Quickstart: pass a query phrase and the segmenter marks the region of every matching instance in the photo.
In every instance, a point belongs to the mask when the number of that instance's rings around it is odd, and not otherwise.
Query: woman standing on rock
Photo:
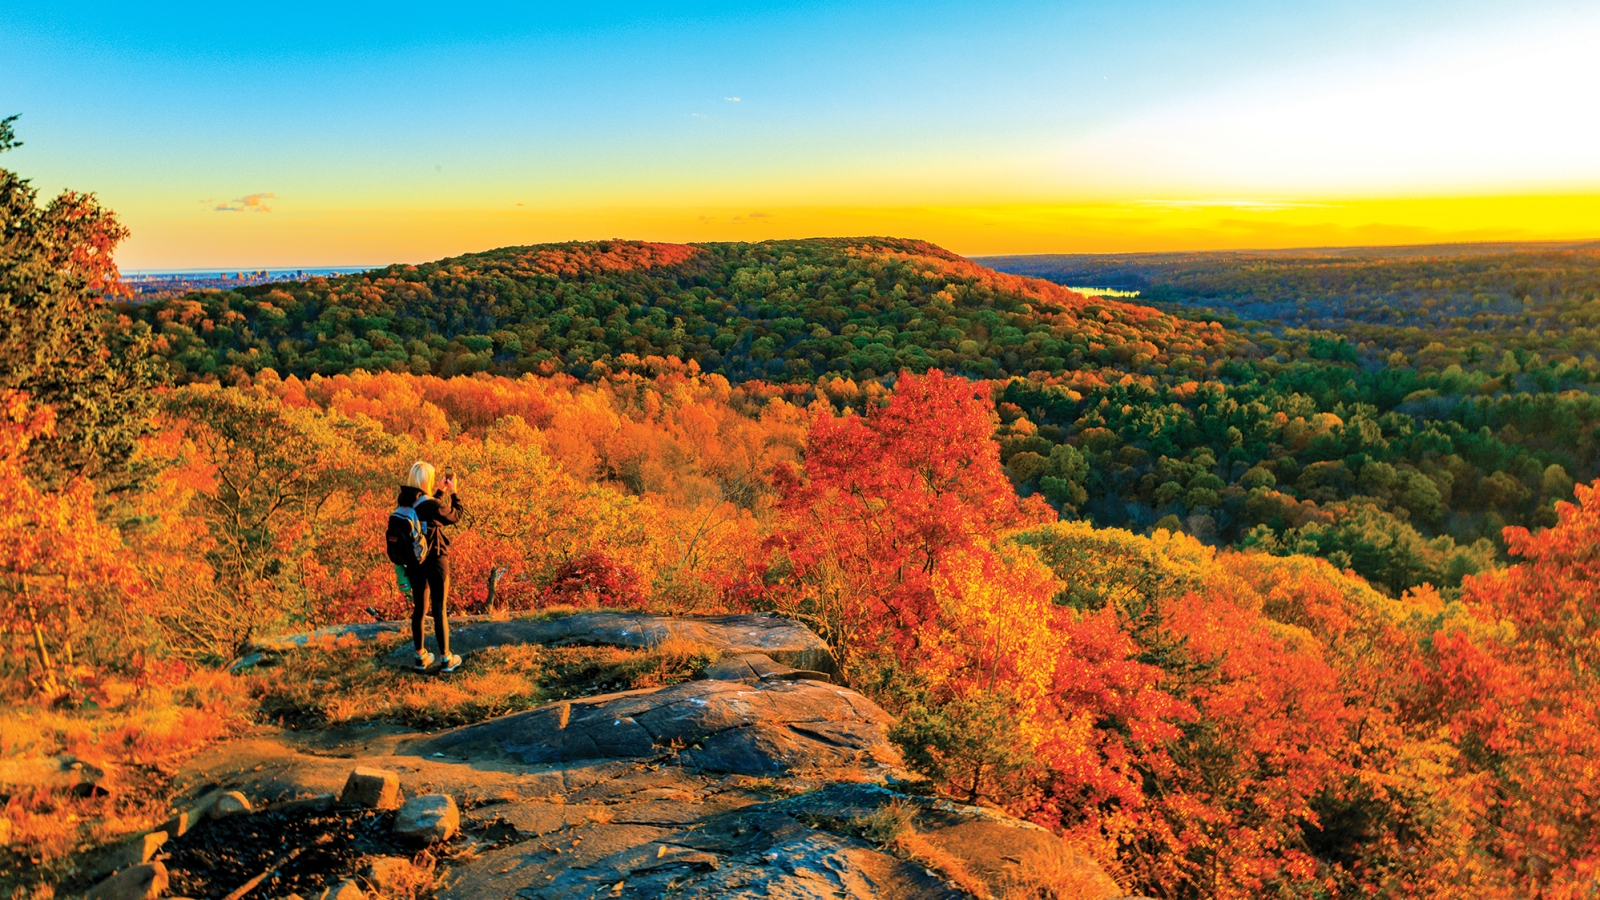
[[[425,550],[419,562],[402,564],[411,589],[413,605],[411,623],[416,669],[422,671],[430,667],[435,659],[424,646],[422,623],[425,612],[431,612],[443,672],[454,671],[462,662],[461,657],[450,652],[446,604],[450,588],[450,570],[447,554],[449,542],[442,526],[457,524],[465,510],[456,494],[457,484],[453,471],[446,470],[440,489],[435,491],[435,467],[419,460],[412,467],[397,499],[397,514],[405,510],[411,510],[421,527]],[[426,602],[431,598],[431,611]],[[448,494],[448,507],[444,502]]]

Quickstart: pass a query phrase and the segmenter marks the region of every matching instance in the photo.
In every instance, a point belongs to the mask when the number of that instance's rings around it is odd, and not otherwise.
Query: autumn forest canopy
[[[1070,838],[1132,890],[1154,897],[1589,897],[1600,861],[1599,648],[1600,417],[1596,251],[1276,262],[1204,259],[1138,270],[1140,298],[1089,297],[1042,278],[1000,273],[922,242],[876,238],[685,245],[616,241],[505,248],[421,265],[134,302],[121,287],[110,255],[126,232],[92,195],[67,193],[43,204],[25,178],[0,170],[0,476],[12,501],[0,515],[0,622],[7,645],[0,678],[20,704],[3,753],[72,751],[146,760],[285,713],[322,725],[376,720],[393,712],[342,705],[274,676],[235,680],[223,669],[253,637],[403,613],[380,538],[401,472],[422,457],[461,473],[471,517],[451,544],[458,612],[514,614],[599,605],[679,613],[770,612],[801,620],[829,642],[847,682],[896,716],[893,737],[933,793],[1003,809]],[[118,836],[106,808],[64,825],[49,797],[8,796],[6,867],[27,860],[46,869],[81,845]],[[514,692],[491,698],[501,712],[539,699]]]
[[[674,360],[804,405],[820,398],[842,411],[862,385],[936,369],[987,383],[998,405],[1000,457],[1021,494],[1041,496],[1061,513],[1105,526],[1186,531],[1209,544],[1323,556],[1394,593],[1426,583],[1454,591],[1462,577],[1505,560],[1505,526],[1547,527],[1574,484],[1600,476],[1600,366],[1592,307],[1600,307],[1600,251],[1458,258],[1319,261],[1319,266],[1208,261],[1150,271],[1080,265],[1066,274],[1140,285],[1160,306],[1078,295],[1049,282],[997,273],[927,244],[885,239],[827,240],[678,246],[624,241],[514,248],[328,280],[197,294],[120,307],[122,336],[149,341],[170,382],[239,384],[266,370],[299,378],[362,371],[440,375],[566,375],[589,381]],[[1296,313],[1269,323],[1239,317],[1264,297]],[[1220,316],[1202,304],[1220,295],[1233,298]]]

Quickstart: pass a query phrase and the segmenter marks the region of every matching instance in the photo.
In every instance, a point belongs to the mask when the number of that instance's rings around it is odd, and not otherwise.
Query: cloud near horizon
[[[238,212],[248,210],[256,212],[267,213],[273,210],[263,201],[276,198],[273,192],[249,194],[226,203],[219,204],[214,207],[214,211],[223,211]]]

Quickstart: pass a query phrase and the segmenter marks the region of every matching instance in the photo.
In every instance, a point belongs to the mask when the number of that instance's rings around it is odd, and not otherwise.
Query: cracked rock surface
[[[891,718],[867,699],[849,689],[812,681],[748,683],[705,680],[654,690],[629,692],[555,704],[448,731],[418,744],[415,752],[456,758],[505,759],[529,764],[617,758],[648,758],[674,751],[679,763],[702,771],[771,775],[806,769],[897,765],[901,759],[886,737]]]

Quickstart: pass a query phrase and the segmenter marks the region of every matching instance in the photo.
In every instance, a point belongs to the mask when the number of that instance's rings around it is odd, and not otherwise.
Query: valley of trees
[[[222,667],[249,637],[402,611],[381,537],[398,477],[418,457],[457,469],[471,516],[451,543],[461,612],[487,611],[489,572],[507,569],[493,602],[500,611],[599,605],[681,612],[766,611],[801,619],[831,643],[848,682],[897,716],[894,737],[931,792],[1002,808],[1075,840],[1132,890],[1157,898],[1589,896],[1600,855],[1596,777],[1600,498],[1593,471],[1592,358],[1553,358],[1528,368],[1560,374],[1547,391],[1463,389],[1479,372],[1371,366],[1322,333],[1250,332],[991,272],[923,244],[875,239],[690,247],[619,242],[503,250],[424,266],[131,305],[120,301],[109,254],[124,232],[91,196],[68,194],[43,207],[22,178],[3,172],[1,477],[13,500],[0,515],[5,754],[70,752],[160,772],[160,760],[263,718]],[[43,867],[134,827],[122,800],[17,793],[6,798],[4,867]]]

